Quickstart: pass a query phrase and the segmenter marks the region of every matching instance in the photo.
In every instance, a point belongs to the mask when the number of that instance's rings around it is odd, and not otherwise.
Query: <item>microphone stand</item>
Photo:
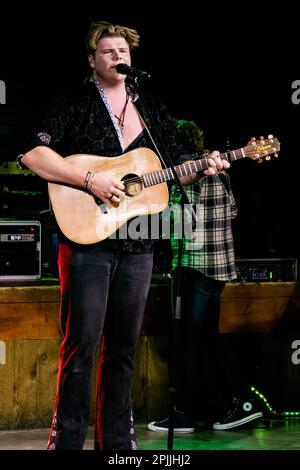
[[[170,357],[169,374],[169,415],[168,438],[167,449],[172,451],[173,447],[174,427],[175,420],[176,398],[177,387],[176,386],[176,370],[180,327],[182,298],[182,268],[183,236],[177,241],[179,242],[178,265],[176,274],[175,303],[173,311],[172,336],[172,344]],[[183,222],[184,207],[187,203],[191,209],[192,220],[193,226],[196,222],[196,214],[190,203],[189,199],[181,183],[160,133],[156,125],[155,121],[143,96],[143,93],[137,77],[133,79],[135,89],[139,97],[138,106],[141,110],[141,114],[150,130],[155,135],[154,139],[152,133],[150,136],[155,144],[161,160],[163,164],[167,164],[171,169],[175,180],[179,188],[181,196],[181,203],[183,208],[182,215]]]

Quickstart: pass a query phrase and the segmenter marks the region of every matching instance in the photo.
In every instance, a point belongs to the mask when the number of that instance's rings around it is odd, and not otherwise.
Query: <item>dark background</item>
[[[238,6],[208,2],[195,2],[195,6],[187,1],[177,5],[172,2],[114,2],[107,6],[100,2],[96,4],[84,3],[80,6],[64,3],[59,6],[51,3],[33,7],[28,2],[23,6],[9,5],[9,11],[1,15],[0,49],[1,53],[0,80],[6,81],[6,105],[0,105],[0,162],[15,160],[15,127],[27,119],[43,101],[67,86],[84,78],[88,70],[85,54],[84,39],[91,22],[101,19],[136,28],[141,36],[140,46],[133,54],[133,66],[146,70],[152,75],[149,84],[177,118],[193,119],[204,131],[206,148],[225,151],[228,141],[231,149],[243,147],[252,136],[273,134],[282,143],[279,158],[273,158],[260,165],[249,159],[233,163],[230,172],[239,211],[239,218],[234,224],[236,252],[239,257],[299,257],[298,207],[299,193],[298,129],[300,106],[292,103],[292,82],[297,79],[299,56],[297,40],[298,14],[287,2],[280,6],[244,2]],[[40,197],[39,202],[42,206],[47,202]],[[15,207],[19,202],[11,200]]]

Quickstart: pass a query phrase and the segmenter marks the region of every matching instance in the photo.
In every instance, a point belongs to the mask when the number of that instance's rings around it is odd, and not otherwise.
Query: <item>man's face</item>
[[[88,57],[89,63],[91,67],[95,72],[98,79],[107,82],[121,81],[125,79],[124,75],[117,72],[116,69],[117,64],[122,63],[126,63],[127,65],[131,65],[131,57],[128,43],[123,37],[104,37],[99,40],[97,44],[97,48],[94,53],[94,55],[90,54]]]

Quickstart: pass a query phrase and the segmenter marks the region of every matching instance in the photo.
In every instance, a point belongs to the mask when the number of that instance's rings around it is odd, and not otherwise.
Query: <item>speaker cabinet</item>
[[[6,220],[0,222],[0,281],[25,281],[38,280],[41,276],[41,225],[39,221],[12,221]]]

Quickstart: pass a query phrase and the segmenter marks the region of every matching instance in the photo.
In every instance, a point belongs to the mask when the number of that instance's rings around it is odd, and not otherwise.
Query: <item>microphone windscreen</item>
[[[118,63],[120,64],[117,64],[116,69],[119,73],[124,74],[126,74],[130,69],[131,68],[127,65],[122,63]]]

